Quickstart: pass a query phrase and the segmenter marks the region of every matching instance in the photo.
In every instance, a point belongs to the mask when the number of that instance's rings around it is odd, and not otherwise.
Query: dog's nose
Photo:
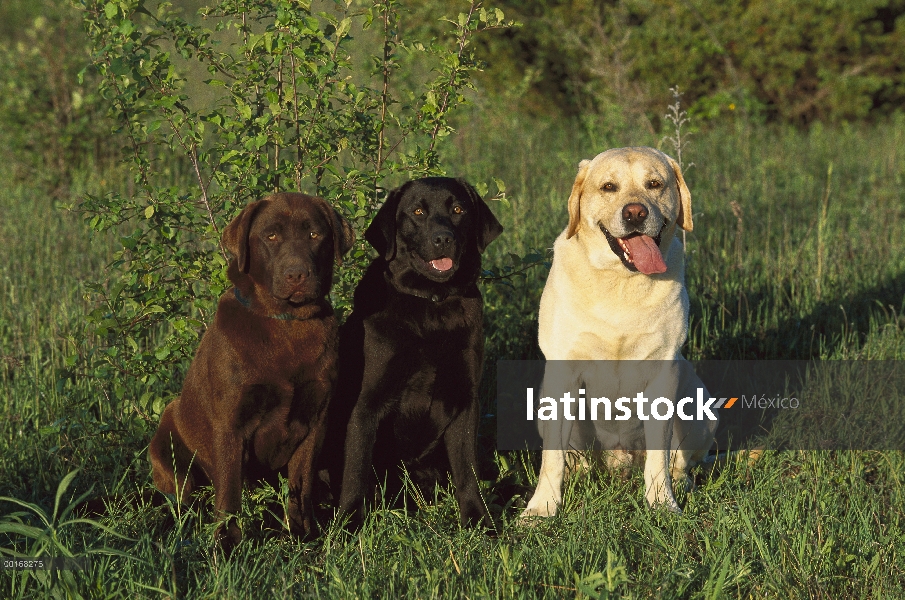
[[[310,270],[307,268],[299,266],[299,267],[288,268],[284,273],[284,277],[286,282],[291,285],[296,285],[304,281],[310,274]]]
[[[629,224],[635,226],[639,226],[642,224],[649,214],[647,208],[643,205],[639,203],[631,203],[624,206],[622,210],[622,218]]]
[[[433,237],[433,243],[436,247],[440,247],[447,246],[452,243],[454,239],[454,234],[450,231],[446,230],[444,231],[436,232]]]

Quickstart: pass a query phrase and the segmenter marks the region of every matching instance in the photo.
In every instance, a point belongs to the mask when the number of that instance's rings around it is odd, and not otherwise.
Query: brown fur
[[[201,485],[214,484],[218,517],[225,518],[240,510],[243,482],[274,478],[277,473],[285,473],[291,486],[287,518],[293,533],[312,535],[315,529],[311,504],[313,466],[323,441],[327,409],[336,379],[337,323],[328,300],[334,262],[349,249],[355,237],[348,223],[322,199],[299,194],[277,194],[248,205],[223,232],[223,244],[234,256],[227,273],[235,286],[221,297],[213,323],[204,335],[186,377],[180,397],[166,407],[149,449],[156,488],[183,500]],[[240,540],[241,532],[233,521],[220,526],[216,535],[227,550]]]

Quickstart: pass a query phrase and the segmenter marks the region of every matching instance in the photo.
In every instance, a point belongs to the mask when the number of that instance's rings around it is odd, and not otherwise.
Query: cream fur
[[[679,360],[678,367],[650,375],[643,383],[648,397],[659,395],[675,398],[677,393],[691,393],[698,386],[703,386],[679,352],[687,336],[689,302],[684,281],[684,252],[675,236],[676,226],[692,230],[691,197],[677,162],[653,148],[620,148],[601,153],[590,161],[582,161],[569,200],[570,225],[555,241],[553,264],[542,295],[539,312],[539,345],[547,360],[593,361],[610,360]],[[707,453],[712,444],[716,423],[674,420],[666,421],[597,422],[591,425],[569,421],[542,422],[541,434],[546,442],[537,489],[521,517],[552,516],[561,503],[562,482],[567,473],[567,453],[558,439],[569,440],[569,447],[585,447],[590,435],[609,448],[669,448],[673,451],[647,450],[645,461],[645,495],[649,505],[680,511],[672,490],[672,479],[686,477],[687,469]],[[651,238],[661,231],[660,249],[668,269],[664,273],[651,275],[630,271],[612,250],[600,226],[619,238],[628,234],[621,215],[624,205],[637,202],[646,206],[650,213],[645,225]],[[618,372],[600,372],[598,367],[585,367],[585,372],[566,372],[548,362],[544,388],[576,391],[585,381],[617,381],[624,390],[639,385],[639,381],[621,381]],[[632,462],[618,449],[606,461],[617,467]],[[602,189],[607,182],[617,187],[616,192]],[[585,462],[583,457],[573,457],[572,464]],[[662,184],[651,190],[652,179]]]

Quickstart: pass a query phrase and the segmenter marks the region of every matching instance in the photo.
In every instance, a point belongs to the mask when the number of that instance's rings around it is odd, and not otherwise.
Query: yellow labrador
[[[677,227],[692,231],[691,196],[677,162],[654,148],[632,147],[607,150],[591,160],[582,160],[568,203],[569,225],[556,240],[552,267],[541,300],[539,312],[539,345],[544,354],[548,361],[542,392],[552,395],[564,390],[582,393],[597,382],[621,392],[644,390],[648,398],[694,396],[698,387],[706,390],[680,352],[687,335],[689,301],[685,287],[683,246],[675,237]],[[681,420],[676,418],[621,421],[540,421],[544,447],[537,488],[522,516],[553,516],[561,503],[567,448],[586,448],[589,439],[612,451],[607,453],[610,466],[625,465],[634,458],[644,456],[645,496],[649,505],[680,511],[672,490],[672,478],[687,478],[687,469],[706,455],[712,444],[716,421]],[[620,363],[599,361],[665,361],[647,364],[656,371],[622,368]]]

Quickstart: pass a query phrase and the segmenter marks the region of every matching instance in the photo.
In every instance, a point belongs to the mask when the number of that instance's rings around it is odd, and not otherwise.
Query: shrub
[[[352,288],[371,254],[361,235],[382,199],[383,186],[403,179],[442,173],[436,142],[450,133],[449,114],[465,100],[463,92],[479,65],[472,52],[472,37],[481,31],[506,26],[502,12],[485,8],[479,0],[463,4],[464,11],[447,21],[448,43],[415,41],[398,36],[400,9],[396,0],[383,0],[358,9],[349,1],[337,4],[336,11],[313,13],[310,2],[295,0],[226,0],[200,11],[200,25],[182,17],[165,2],[152,11],[140,0],[79,0],[94,50],[94,67],[100,75],[100,89],[127,144],[123,151],[130,161],[137,193],[88,196],[80,206],[93,229],[118,233],[122,246],[104,281],[90,286],[99,304],[89,316],[103,342],[69,358],[69,364],[108,381],[119,399],[124,395],[126,379],[138,378],[148,386],[138,408],[158,412],[164,403],[152,390],[170,382],[175,364],[188,358],[228,283],[225,273],[228,257],[219,243],[222,228],[249,201],[279,190],[300,190],[325,197],[353,223],[360,236],[338,277],[332,301],[340,311],[348,309]],[[413,54],[433,67],[417,85],[396,86],[400,56]],[[367,41],[376,39],[376,53]]]

